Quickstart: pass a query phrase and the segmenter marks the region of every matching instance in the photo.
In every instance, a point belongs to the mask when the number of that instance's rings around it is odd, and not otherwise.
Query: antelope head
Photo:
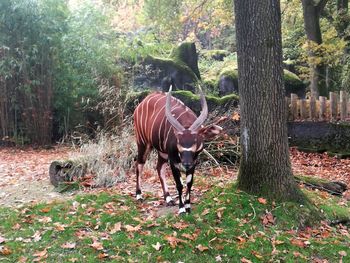
[[[203,128],[203,124],[208,116],[208,108],[206,100],[204,95],[200,87],[199,88],[200,93],[201,109],[202,109],[200,115],[192,124],[189,128],[185,128],[171,113],[171,95],[172,87],[171,85],[168,94],[167,94],[165,111],[166,117],[172,126],[176,137],[177,145],[176,145],[179,155],[182,164],[186,171],[190,170],[191,168],[195,167],[196,161],[199,154],[203,149],[204,140],[213,137],[221,132],[222,128],[216,125],[210,125]]]

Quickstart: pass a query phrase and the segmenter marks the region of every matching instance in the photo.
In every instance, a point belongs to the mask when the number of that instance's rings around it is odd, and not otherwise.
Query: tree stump
[[[68,182],[72,182],[73,180],[77,178],[81,178],[86,172],[86,167],[82,165],[78,164],[74,164],[74,162],[70,161],[58,162],[60,161],[55,161],[53,162],[52,162],[49,168],[49,175],[51,184],[55,186],[56,187],[58,187],[60,183]]]

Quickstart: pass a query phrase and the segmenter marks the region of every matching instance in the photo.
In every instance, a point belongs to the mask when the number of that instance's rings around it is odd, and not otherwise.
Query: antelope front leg
[[[190,169],[190,170],[186,172],[186,183],[187,185],[185,199],[185,209],[187,213],[190,213],[191,211],[191,203],[190,199],[191,195],[191,190],[193,183],[193,181],[194,169]]]
[[[151,146],[150,145],[146,145],[138,144],[138,155],[135,163],[136,173],[136,199],[142,202],[143,198],[141,190],[141,182],[143,170],[144,165],[149,154],[151,150]]]
[[[181,180],[181,175],[180,171],[176,166],[178,165],[175,165],[171,163],[172,164],[170,164],[173,175],[176,185],[178,193],[179,199],[179,209],[178,213],[181,214],[185,213],[186,211],[186,209],[185,209],[182,197],[183,186]]]
[[[136,200],[141,201],[143,200],[143,198],[141,190],[141,179],[143,168],[143,166],[145,165],[136,163]]]
[[[167,160],[162,157],[160,153],[158,156],[157,169],[158,174],[161,184],[164,196],[164,200],[165,200],[167,206],[174,206],[175,204],[175,203],[170,195],[166,181],[166,175],[165,177],[166,172]]]

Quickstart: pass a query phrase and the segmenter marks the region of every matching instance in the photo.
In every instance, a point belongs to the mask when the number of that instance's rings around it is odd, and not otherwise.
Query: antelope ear
[[[213,138],[214,137],[218,135],[222,132],[223,128],[219,126],[214,124],[210,124],[210,125],[200,128],[198,133],[202,135],[204,138],[204,140],[208,140]]]

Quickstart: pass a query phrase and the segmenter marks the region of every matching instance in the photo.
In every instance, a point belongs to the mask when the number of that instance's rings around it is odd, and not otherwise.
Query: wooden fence
[[[290,98],[286,98],[287,102],[289,106],[288,115],[288,119],[291,121],[304,121],[308,120],[315,121],[350,121],[350,101],[349,94],[343,90],[338,93],[330,92],[329,99],[326,97],[320,96],[318,100],[314,97],[307,99],[299,99],[296,94],[291,94]]]

